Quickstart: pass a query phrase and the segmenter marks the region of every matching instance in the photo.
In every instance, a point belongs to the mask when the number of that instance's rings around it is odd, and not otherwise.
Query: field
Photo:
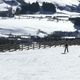
[[[80,63],[79,65],[80,61],[80,46],[69,46],[69,53],[63,54],[62,54],[64,51],[64,47],[62,46],[56,46],[58,47],[54,47],[43,49],[38,49],[32,50],[26,51],[28,50],[18,51],[19,50],[12,52],[8,52],[8,51],[4,53],[0,53],[0,80],[79,80],[80,78]]]

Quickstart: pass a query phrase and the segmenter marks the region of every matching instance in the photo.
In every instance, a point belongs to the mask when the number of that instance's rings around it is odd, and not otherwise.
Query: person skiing
[[[69,52],[68,48],[68,44],[67,43],[63,46],[65,47],[64,52],[64,53],[68,52],[67,53]]]

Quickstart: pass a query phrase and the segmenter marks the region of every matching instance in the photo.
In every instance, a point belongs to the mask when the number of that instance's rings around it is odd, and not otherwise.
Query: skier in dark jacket
[[[66,42],[65,46],[64,53],[69,52],[68,48],[68,44]]]

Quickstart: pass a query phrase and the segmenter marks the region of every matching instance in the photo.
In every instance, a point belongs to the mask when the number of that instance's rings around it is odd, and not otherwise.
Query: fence
[[[29,50],[34,49],[32,50],[37,49],[43,48],[44,49],[48,47],[51,48],[49,47],[55,46],[55,47],[60,45],[60,46],[65,44],[66,43],[69,45],[80,45],[80,39],[60,39],[62,40],[58,40],[44,41],[45,40],[38,42],[32,42],[31,44],[27,43],[19,43],[21,44],[13,43],[1,44],[0,47],[0,52],[6,52],[7,51],[12,52],[18,50],[22,51],[22,50],[26,49],[24,50]]]
[[[23,50],[25,49],[26,50],[34,49],[32,50],[37,49],[43,48],[50,47],[50,46],[46,44],[36,43],[35,42],[31,44],[10,44],[0,45],[0,52],[6,52],[7,51],[12,52],[18,50],[22,51]]]

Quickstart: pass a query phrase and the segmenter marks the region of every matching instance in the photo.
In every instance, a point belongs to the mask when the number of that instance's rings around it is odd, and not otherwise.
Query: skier
[[[66,42],[64,52],[64,53],[68,52],[67,53],[69,52],[68,48],[68,44]]]

